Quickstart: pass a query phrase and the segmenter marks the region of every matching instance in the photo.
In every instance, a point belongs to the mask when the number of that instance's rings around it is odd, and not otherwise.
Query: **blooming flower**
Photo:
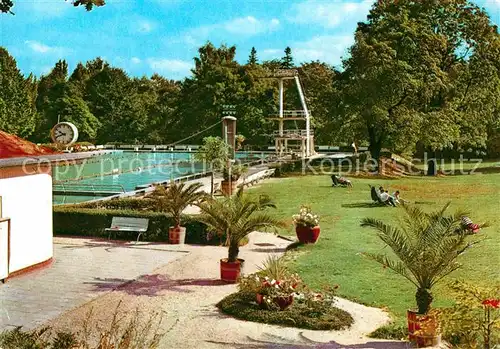
[[[493,308],[500,308],[500,299],[487,299],[482,302],[482,304],[488,307],[489,306],[491,306]]]

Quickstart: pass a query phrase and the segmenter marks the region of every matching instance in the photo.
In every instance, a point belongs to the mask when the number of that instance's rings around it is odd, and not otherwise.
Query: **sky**
[[[32,72],[38,76],[49,72],[57,60],[65,58],[71,71],[77,64],[100,56],[115,66],[123,68],[130,76],[149,76],[156,72],[168,78],[179,79],[189,76],[198,48],[209,40],[217,46],[221,44],[236,45],[238,62],[245,63],[252,47],[256,48],[259,60],[282,58],[285,47],[290,46],[296,63],[320,60],[338,67],[353,42],[353,35],[357,22],[365,20],[373,0],[136,0],[106,0],[106,5],[87,13],[83,7],[74,8],[68,0],[15,0],[14,15],[0,14],[0,46],[6,47],[16,59],[19,67],[24,74]],[[476,0],[478,4],[487,10],[494,23],[500,24],[500,0]]]

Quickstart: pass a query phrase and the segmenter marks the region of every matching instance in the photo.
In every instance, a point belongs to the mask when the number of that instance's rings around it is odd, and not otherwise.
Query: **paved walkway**
[[[112,290],[116,286],[153,272],[157,268],[164,265],[173,260],[186,254],[181,252],[181,248],[174,249],[168,245],[140,243],[136,245],[124,243],[111,243],[87,239],[54,238],[54,263],[49,267],[13,278],[0,286],[0,330],[13,326],[22,326],[26,328],[33,328],[41,324]]]
[[[190,252],[182,257],[133,282],[125,284],[85,305],[68,312],[46,324],[61,330],[78,328],[87,317],[89,310],[93,310],[93,322],[101,324],[110,324],[118,303],[126,314],[133,314],[135,309],[139,309],[144,317],[151,312],[163,312],[164,316],[160,332],[165,334],[160,343],[159,348],[198,348],[211,349],[240,348],[326,348],[330,349],[349,348],[399,349],[408,348],[408,343],[370,339],[365,335],[389,321],[388,314],[380,309],[371,308],[345,300],[339,300],[338,306],[349,311],[355,320],[355,324],[347,331],[314,331],[242,321],[221,314],[214,305],[227,295],[237,290],[237,285],[225,284],[219,280],[219,259],[227,256],[227,248],[214,246],[185,246]],[[269,253],[282,253],[289,242],[278,238],[272,234],[252,233],[249,244],[241,248],[240,257],[245,259],[244,273],[255,272]]]

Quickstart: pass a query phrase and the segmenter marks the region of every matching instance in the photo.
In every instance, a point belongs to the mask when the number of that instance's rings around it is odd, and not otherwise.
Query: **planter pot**
[[[441,336],[439,333],[439,325],[437,320],[435,316],[429,315],[422,315],[417,312],[418,311],[408,310],[407,315],[409,337],[409,341],[415,344],[419,348],[427,347],[432,346],[439,346],[441,342]]]
[[[287,297],[277,297],[273,299],[274,303],[279,306],[280,310],[284,310],[289,307],[293,303],[294,299],[294,295],[291,295]],[[264,303],[263,296],[262,294],[257,293],[256,296],[256,301],[259,306],[264,309],[266,308],[266,304]]]
[[[221,280],[222,280],[228,283],[236,283],[241,273],[241,267],[243,266],[244,260],[239,258],[237,262],[235,262],[231,263],[226,260],[228,259],[221,259],[220,262],[220,268]]]
[[[296,231],[297,237],[300,243],[306,244],[310,243],[314,243],[318,240],[320,233],[320,227],[318,226],[312,227],[296,226]]]
[[[237,180],[235,181],[229,181],[223,180],[221,183],[221,190],[223,194],[227,195],[231,195],[236,192],[237,188]]]
[[[186,228],[184,227],[178,226],[176,227],[170,227],[169,230],[169,243],[172,244],[184,244],[185,242]]]

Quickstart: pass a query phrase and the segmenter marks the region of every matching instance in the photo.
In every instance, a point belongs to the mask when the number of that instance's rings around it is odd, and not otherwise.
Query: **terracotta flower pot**
[[[221,190],[223,194],[227,195],[231,195],[236,192],[237,188],[237,180],[231,181],[232,182],[224,180],[221,183]]]
[[[185,243],[186,229],[185,227],[178,226],[176,227],[170,227],[169,230],[169,243],[172,244],[183,244]]]
[[[419,348],[427,347],[432,346],[439,346],[441,342],[441,336],[439,332],[439,325],[437,320],[435,316],[429,315],[420,315],[417,311],[411,310],[407,310],[407,316],[409,337],[409,341],[415,344]]]
[[[320,233],[320,227],[318,226],[312,227],[300,226],[296,226],[296,231],[297,237],[300,243],[306,244],[311,243],[316,243],[319,237]]]
[[[291,295],[287,297],[277,297],[273,299],[273,303],[275,303],[281,309],[279,310],[284,310],[289,307],[293,303],[294,299],[294,295]],[[264,297],[262,294],[258,293],[256,295],[256,301],[259,306],[264,309],[268,307],[267,306],[264,301],[263,297]]]
[[[220,262],[220,270],[221,280],[222,280],[228,283],[236,283],[241,273],[241,268],[244,262],[244,260],[239,258],[237,262],[228,262],[227,259],[221,259]]]

